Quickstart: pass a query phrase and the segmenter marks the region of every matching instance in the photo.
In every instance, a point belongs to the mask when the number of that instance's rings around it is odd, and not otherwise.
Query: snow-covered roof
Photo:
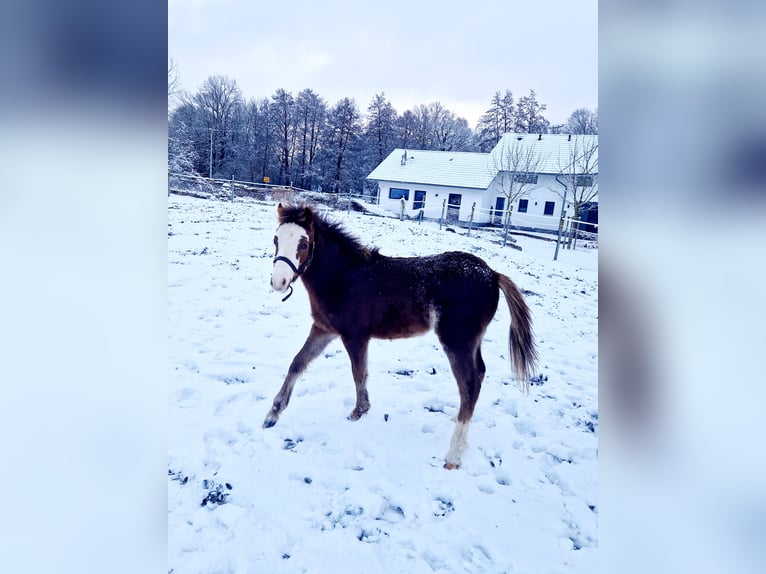
[[[497,174],[491,171],[487,163],[489,155],[485,153],[409,150],[398,148],[393,151],[367,176],[369,180],[438,185],[485,190]],[[402,160],[406,152],[406,161]]]
[[[586,150],[592,150],[587,172],[593,174],[598,173],[598,135],[541,134],[515,133],[506,133],[490,153],[489,165],[503,166],[502,156],[515,147],[519,145],[525,154],[530,147],[535,158],[540,158],[534,173],[548,174],[571,173],[571,165],[573,157],[581,158]],[[583,165],[577,165],[574,173],[583,173]]]
[[[596,147],[590,158],[588,173],[596,174],[598,157],[598,135],[543,134],[506,133],[490,153],[412,150],[394,149],[366,178],[370,180],[396,182],[406,184],[426,184],[486,190],[497,173],[502,169],[508,170],[508,161],[503,161],[503,154],[520,145],[525,152],[529,148],[539,161],[534,172],[544,174],[571,173],[571,163],[574,156],[583,156],[583,151]],[[583,169],[576,169],[575,173],[583,173]]]

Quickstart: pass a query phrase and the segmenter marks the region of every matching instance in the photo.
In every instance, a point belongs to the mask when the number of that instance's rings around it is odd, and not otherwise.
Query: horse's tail
[[[521,383],[524,390],[528,390],[529,382],[537,363],[538,355],[533,336],[530,312],[519,289],[510,278],[498,272],[498,283],[506,299],[511,314],[511,324],[509,332],[509,347],[513,372],[515,376]]]

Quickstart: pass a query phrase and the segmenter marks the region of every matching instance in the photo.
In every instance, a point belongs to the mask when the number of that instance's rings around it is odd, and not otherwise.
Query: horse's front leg
[[[312,360],[318,356],[337,335],[330,333],[314,324],[303,346],[294,358],[290,366],[282,386],[274,399],[273,404],[263,423],[263,428],[269,428],[275,425],[281,413],[287,406],[296,380],[307,367]]]
[[[345,347],[351,360],[352,372],[356,389],[356,403],[355,407],[349,415],[348,419],[353,421],[357,420],[369,410],[370,404],[366,385],[367,377],[367,354],[369,338],[343,338],[342,340]]]

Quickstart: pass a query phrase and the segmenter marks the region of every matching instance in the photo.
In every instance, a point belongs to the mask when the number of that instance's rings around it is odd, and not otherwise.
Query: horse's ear
[[[277,207],[277,210],[279,218],[281,218],[284,212],[284,208],[281,202],[280,202]]]
[[[302,213],[300,219],[301,223],[305,224],[306,228],[310,226],[313,220],[313,212],[310,207],[307,206],[303,208]]]

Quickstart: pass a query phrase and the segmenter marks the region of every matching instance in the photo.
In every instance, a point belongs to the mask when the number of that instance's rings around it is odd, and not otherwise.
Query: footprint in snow
[[[482,545],[476,545],[467,549],[462,552],[463,564],[464,569],[468,572],[488,572],[494,563],[488,551]]]
[[[453,501],[446,497],[437,497],[433,502],[432,506],[433,510],[433,515],[438,518],[445,517],[452,513],[454,509]]]

